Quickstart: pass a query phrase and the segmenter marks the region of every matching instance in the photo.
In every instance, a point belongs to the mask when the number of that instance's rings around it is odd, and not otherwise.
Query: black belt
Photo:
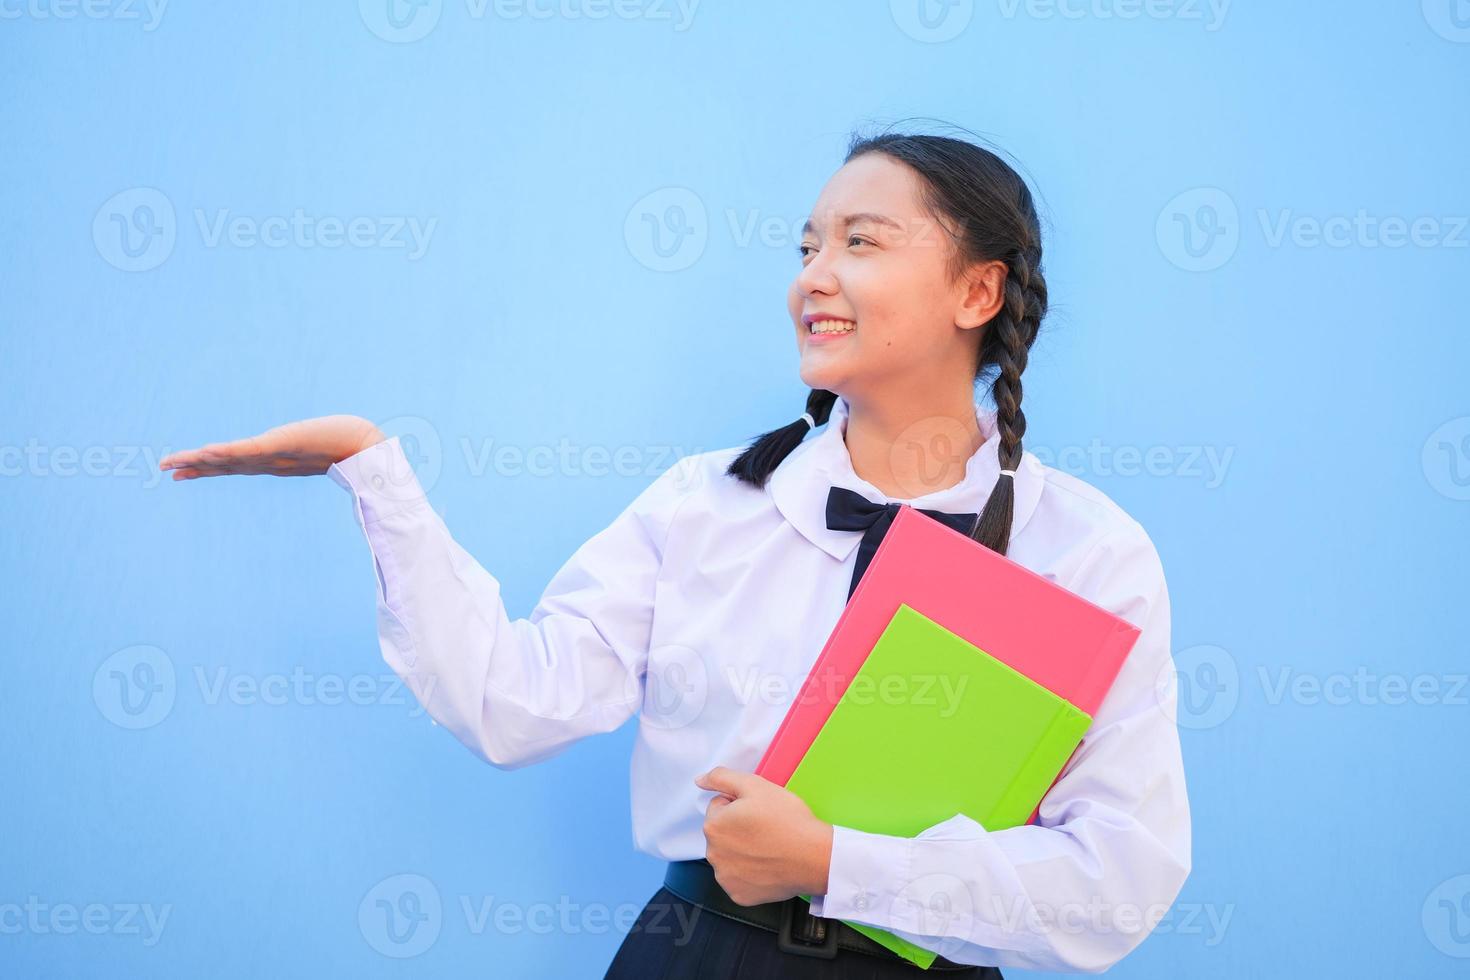
[[[910,962],[842,921],[810,915],[810,904],[798,895],[783,901],[744,906],[733,901],[719,883],[708,860],[700,859],[669,862],[663,885],[677,896],[701,908],[778,934],[778,947],[789,953],[834,959],[839,947],[887,959]],[[929,970],[974,970],[972,966],[954,963],[942,957],[936,957]]]

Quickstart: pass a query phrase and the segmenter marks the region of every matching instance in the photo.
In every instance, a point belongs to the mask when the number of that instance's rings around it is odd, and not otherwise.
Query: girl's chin
[[[800,376],[802,381],[807,387],[815,389],[836,390],[835,386],[851,373],[845,370],[837,370],[835,365],[822,356],[813,357],[808,353],[801,357]]]

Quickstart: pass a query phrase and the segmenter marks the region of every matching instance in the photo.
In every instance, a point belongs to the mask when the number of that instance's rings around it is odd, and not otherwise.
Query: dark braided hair
[[[853,136],[843,163],[868,153],[882,153],[913,168],[920,176],[922,204],[942,219],[955,245],[948,268],[952,279],[958,279],[973,263],[1000,260],[1008,269],[1002,306],[983,329],[975,370],[976,383],[992,374],[991,392],[997,409],[1000,469],[1015,469],[1021,463],[1026,422],[1021,406],[1021,377],[1047,308],[1047,289],[1041,268],[1042,252],[1040,224],[1030,189],[1013,168],[994,153],[966,140],[942,136],[885,133],[871,137]],[[754,486],[764,487],[771,474],[814,426],[826,423],[837,397],[835,392],[815,388],[808,394],[806,412],[813,420],[809,427],[806,417],[761,435],[729,465],[726,473]],[[984,506],[970,536],[1002,555],[1008,550],[1014,506],[1014,480],[1003,473]]]

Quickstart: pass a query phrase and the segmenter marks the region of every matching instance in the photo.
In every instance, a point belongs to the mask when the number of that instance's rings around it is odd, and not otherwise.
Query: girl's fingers
[[[258,450],[260,446],[253,439],[236,441],[228,443],[213,443],[193,449],[179,451],[166,455],[160,462],[160,467],[166,469],[203,464],[216,466],[225,464]]]
[[[174,471],[176,480],[231,474],[252,474],[295,475],[302,472],[324,470],[325,466],[315,469],[314,450],[293,440],[278,438],[284,426],[270,432],[227,442],[210,443],[197,448],[177,451],[160,458],[159,469]],[[289,423],[299,428],[303,423]]]
[[[228,443],[216,443],[203,447],[200,451],[200,458],[209,461],[223,461],[234,457],[240,454],[241,442],[232,442]]]
[[[215,476],[242,473],[248,473],[253,471],[250,467],[242,465],[233,465],[220,462],[212,462],[205,460],[198,460],[192,463],[182,464],[175,464],[173,471],[175,479],[191,479],[203,476]]]
[[[167,455],[160,460],[160,465],[169,468],[193,464],[199,462],[208,456],[216,455],[217,444],[211,444],[206,446],[193,449],[178,451]]]

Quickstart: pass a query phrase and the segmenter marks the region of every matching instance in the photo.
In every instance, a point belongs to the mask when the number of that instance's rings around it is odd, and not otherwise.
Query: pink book
[[[894,520],[767,749],[754,772],[784,787],[898,608],[904,603],[1045,687],[1093,718],[1141,631],[1133,624],[904,504]]]

